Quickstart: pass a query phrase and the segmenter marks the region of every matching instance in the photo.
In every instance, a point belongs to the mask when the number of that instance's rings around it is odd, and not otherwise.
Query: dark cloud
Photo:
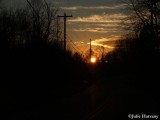
[[[8,8],[12,7],[13,8],[24,7],[26,3],[26,0],[0,0],[2,1],[1,5],[2,3],[3,7],[10,7]]]
[[[76,6],[74,5],[79,6],[100,6],[105,5],[110,6],[121,3],[118,1],[120,0],[113,0],[115,1],[111,0],[53,0],[60,3],[62,4],[60,5],[71,6]],[[52,0],[48,0],[50,1]]]

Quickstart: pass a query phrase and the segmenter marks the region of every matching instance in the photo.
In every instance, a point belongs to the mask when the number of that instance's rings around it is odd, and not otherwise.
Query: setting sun
[[[96,63],[96,58],[94,57],[91,58],[91,63]]]

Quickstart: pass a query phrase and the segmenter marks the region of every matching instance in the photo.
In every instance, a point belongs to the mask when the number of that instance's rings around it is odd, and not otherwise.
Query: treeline
[[[62,39],[62,29],[60,24],[57,20],[58,8],[49,4],[43,0],[26,0],[26,7],[17,9],[11,8],[12,9],[5,8],[1,4],[0,11],[0,67],[0,77],[1,81],[0,86],[0,95],[1,93],[0,107],[3,112],[2,113],[1,120],[8,119],[42,119],[60,117],[65,115],[63,109],[66,108],[61,101],[66,97],[73,95],[78,92],[84,90],[89,84],[85,80],[89,79],[88,70],[83,66],[83,62],[81,56],[77,53],[73,55],[71,51],[67,50],[65,54],[64,53]],[[33,110],[38,110],[38,116]],[[22,115],[15,116],[17,113]],[[25,114],[24,116],[20,113],[22,112]]]
[[[49,40],[51,40],[55,39],[54,34],[55,36],[55,26],[54,26],[56,22],[57,8],[49,6],[48,4],[39,0],[33,1],[35,0],[30,1],[26,0],[28,3],[26,7],[25,8],[17,9],[12,8],[10,9],[4,9],[2,8],[0,12],[0,20],[1,20],[0,24],[1,28],[0,33],[3,46],[3,47],[7,47],[10,48],[22,46],[25,47],[38,46],[43,45],[49,42]]]
[[[0,10],[0,36],[1,42],[0,40],[1,55],[5,55],[3,56],[9,55],[11,55],[7,57],[14,56],[21,57],[27,55],[32,55],[32,57],[42,57],[38,61],[42,59],[50,59],[50,61],[55,60],[57,59],[57,63],[64,60],[62,31],[61,25],[57,19],[58,12],[59,10],[57,7],[47,3],[45,0],[26,0],[26,6],[23,8],[11,8],[9,9],[5,7],[5,9],[2,4]],[[72,61],[76,61],[82,62],[82,58],[76,53],[76,55],[72,55],[72,51],[67,51],[66,54],[66,59],[71,59]],[[72,56],[76,56],[75,58]]]
[[[149,1],[143,0],[140,1],[136,0],[128,0],[130,1],[128,7],[132,14],[128,14],[128,20],[131,22],[127,23],[128,22],[123,21],[123,25],[124,27],[124,24],[126,29],[132,31],[129,33],[120,40],[119,39],[116,43],[115,49],[105,56],[107,57],[108,62],[126,62],[139,63],[137,62],[146,63],[151,63],[158,62],[160,58],[160,13],[160,6],[159,1],[155,1],[153,0]]]
[[[160,12],[159,1],[134,0],[130,0],[128,7],[132,7],[130,9],[132,14],[128,14],[128,18],[129,22],[124,22],[123,26],[124,24],[128,31],[129,29],[131,32],[124,36],[119,40],[116,42],[115,49],[107,54],[105,57],[110,65],[111,65],[111,67],[109,71],[115,71],[111,73],[113,74],[111,75],[117,75],[122,76],[124,77],[122,81],[120,82],[124,82],[128,81],[128,84],[138,86],[142,91],[144,90],[148,90],[149,87],[151,92],[153,90],[156,94],[158,86],[157,85],[159,81],[159,72],[158,70],[160,66],[160,16]],[[106,74],[106,72],[103,73]]]
[[[6,89],[11,89],[15,90],[17,87],[21,92],[28,91],[33,96],[32,92],[36,92],[36,89],[39,89],[38,93],[44,90],[48,94],[50,95],[55,93],[54,89],[59,90],[56,94],[66,91],[66,95],[71,94],[70,90],[76,92],[77,88],[80,87],[80,89],[84,87],[81,83],[81,81],[86,74],[82,66],[83,62],[81,57],[78,53],[74,54],[68,50],[64,53],[63,46],[62,29],[60,24],[57,20],[57,17],[59,9],[56,7],[47,3],[45,0],[26,0],[26,6],[23,8],[13,9],[3,8],[2,4],[0,10],[0,42],[1,72],[1,78],[3,78],[4,86],[7,85]],[[74,83],[79,87],[76,88],[74,84]],[[7,96],[9,94],[5,91]],[[12,93],[18,95],[19,91],[18,93]],[[10,88],[7,87],[10,86]]]

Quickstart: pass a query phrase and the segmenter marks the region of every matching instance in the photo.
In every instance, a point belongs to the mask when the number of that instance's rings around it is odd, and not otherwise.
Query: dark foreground
[[[1,80],[0,89],[1,98],[0,103],[2,112],[1,113],[1,120],[70,120],[108,120],[131,119],[127,117],[130,114],[139,115],[143,114],[156,115],[160,115],[159,104],[159,66],[157,63],[147,64],[149,63],[137,64],[132,64],[128,63],[122,64],[99,64],[95,65],[77,64],[71,65],[70,63],[57,65],[55,61],[53,64],[46,64],[48,63],[42,65],[41,61],[27,62],[30,64],[23,64],[23,60],[18,60],[20,61],[14,60],[16,61],[9,62],[9,64],[5,61],[1,68]]]

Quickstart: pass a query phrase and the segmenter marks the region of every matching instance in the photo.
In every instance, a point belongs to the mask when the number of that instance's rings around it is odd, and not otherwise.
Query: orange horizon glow
[[[97,58],[93,57],[90,59],[91,63],[96,63],[96,59]]]

